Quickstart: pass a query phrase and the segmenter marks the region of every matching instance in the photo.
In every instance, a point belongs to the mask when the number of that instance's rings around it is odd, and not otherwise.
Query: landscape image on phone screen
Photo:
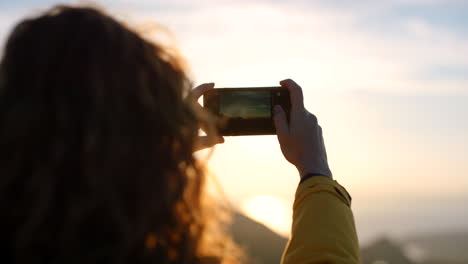
[[[268,91],[232,91],[220,94],[220,104],[219,113],[223,116],[232,119],[268,119],[271,117],[270,92]]]
[[[265,90],[258,90],[254,91],[250,90],[235,90],[237,91],[232,91],[220,93],[219,106],[219,114],[222,120],[224,120],[220,128],[221,133],[225,135],[251,135],[272,134],[276,132],[271,117],[271,91]]]

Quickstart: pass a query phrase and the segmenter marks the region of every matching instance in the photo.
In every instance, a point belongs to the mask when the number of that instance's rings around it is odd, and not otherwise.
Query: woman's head
[[[146,40],[134,31],[96,9],[60,6],[51,9],[38,17],[27,19],[18,24],[7,41],[0,66],[0,206],[3,213],[0,227],[8,258],[26,262],[149,263],[203,263],[203,259],[222,260],[207,247],[206,222],[203,203],[203,168],[192,155],[199,124],[196,113],[186,99],[190,84],[179,59],[158,45]],[[217,247],[222,249],[224,242],[216,241]]]

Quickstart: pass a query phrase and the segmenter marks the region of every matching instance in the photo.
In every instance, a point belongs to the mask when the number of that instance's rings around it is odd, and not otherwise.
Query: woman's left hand
[[[204,130],[207,134],[206,136],[199,136],[195,144],[194,151],[197,151],[208,148],[215,146],[213,145],[224,143],[224,139],[222,136],[218,136],[215,131],[214,134],[210,134],[209,135],[210,131]],[[205,83],[198,86],[191,91],[190,99],[194,105],[194,107],[199,108],[198,110],[203,111],[202,106],[198,103],[198,99],[206,92],[214,88],[214,83]]]

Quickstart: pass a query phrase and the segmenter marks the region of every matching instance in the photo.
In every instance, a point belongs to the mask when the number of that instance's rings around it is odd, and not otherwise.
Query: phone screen
[[[281,105],[288,114],[290,108],[289,93],[285,88],[279,87],[250,87],[248,88],[219,88],[211,90],[204,94],[204,107],[216,116],[216,124],[221,135],[237,136],[242,135],[271,135],[277,133],[273,122],[272,113],[272,107],[277,104]]]
[[[262,119],[271,117],[271,91],[253,91],[249,90],[245,91],[237,91],[239,90],[222,93],[220,95],[220,107],[219,111],[222,116],[227,117],[233,119]]]

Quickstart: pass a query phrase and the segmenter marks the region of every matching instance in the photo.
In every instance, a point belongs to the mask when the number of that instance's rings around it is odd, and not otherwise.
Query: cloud
[[[140,20],[155,19],[170,27],[178,37],[180,45],[192,64],[195,74],[203,79],[215,76],[222,83],[243,84],[242,77],[251,83],[258,76],[257,82],[268,82],[283,74],[298,77],[303,83],[326,90],[336,91],[353,89],[376,90],[404,93],[466,93],[468,88],[468,83],[463,80],[454,80],[440,75],[438,81],[420,77],[435,67],[442,65],[465,65],[468,61],[468,41],[455,33],[433,25],[421,18],[394,18],[388,22],[393,28],[392,32],[370,30],[363,21],[369,23],[367,12],[302,4],[296,6],[283,4],[259,2],[213,6],[202,5],[195,8],[174,10],[170,13],[163,10],[140,10],[132,14]]]
[[[214,3],[208,0],[194,1],[183,0],[165,1],[132,1],[122,0],[117,2],[99,1],[102,5],[121,17],[135,22],[156,21],[168,26],[175,34],[178,45],[189,61],[196,81],[212,80],[225,85],[247,85],[276,84],[277,78],[294,77],[306,86],[319,87],[324,91],[367,90],[401,93],[467,93],[468,81],[461,79],[455,79],[449,74],[437,74],[437,78],[430,78],[434,70],[443,67],[464,69],[468,61],[468,40],[457,33],[431,23],[422,17],[388,17],[389,10],[395,6],[413,4],[423,6],[441,4],[441,1],[378,1],[357,1],[351,6],[340,7],[336,2],[326,2],[292,1],[287,3],[276,1],[223,1]],[[0,21],[15,21],[15,15],[0,13]],[[8,26],[1,26],[0,39],[5,36]],[[380,15],[383,20],[376,21]]]

